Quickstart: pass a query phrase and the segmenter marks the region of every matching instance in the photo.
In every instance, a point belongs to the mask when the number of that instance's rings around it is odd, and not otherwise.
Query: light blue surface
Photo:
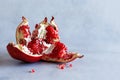
[[[119,70],[120,64],[120,26],[120,0],[23,0],[25,1],[17,0],[1,0],[0,3],[0,80],[120,80],[120,68]],[[31,64],[26,64],[20,61],[15,60],[10,57],[6,49],[6,46],[9,42],[14,41],[15,43],[15,31],[17,26],[21,21],[21,16],[24,16],[28,18],[31,30],[31,32],[34,28],[34,25],[44,19],[44,17],[48,17],[50,21],[52,15],[53,16],[54,16],[59,28],[59,33],[61,37],[61,41],[65,43],[70,51],[77,51],[84,54],[86,56],[82,59],[78,59],[72,62],[73,66],[72,68],[67,68],[64,70],[60,70],[56,68],[57,64],[44,62],[39,62]],[[37,71],[36,72],[32,74],[27,72],[33,68]]]

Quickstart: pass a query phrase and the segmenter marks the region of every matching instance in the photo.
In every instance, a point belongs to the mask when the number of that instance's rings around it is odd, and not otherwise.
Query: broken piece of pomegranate
[[[45,17],[45,19],[41,22],[35,26],[35,31],[34,29],[31,35],[30,30],[30,28],[29,28],[27,19],[24,17],[22,17],[22,21],[18,26],[16,30],[16,40],[17,44],[13,43],[9,43],[7,46],[7,49],[9,53],[14,59],[21,60],[27,62],[35,62],[41,60],[55,62],[60,62],[65,63],[75,60],[77,58],[81,58],[84,56],[78,53],[72,52],[68,52],[67,48],[64,44],[60,42],[60,38],[58,33],[58,29],[57,26],[54,21],[54,17],[53,16],[49,24],[47,21],[47,17]]]
[[[37,49],[38,47],[37,45],[39,45],[38,42],[36,41],[31,41],[31,36],[30,29],[29,28],[27,19],[24,17],[22,17],[22,21],[18,26],[16,30],[16,40],[17,44],[16,44],[12,42],[7,45],[7,49],[11,57],[15,58],[13,59],[21,60],[27,62],[35,62],[40,60],[42,55],[39,53],[34,54],[36,53],[33,52],[32,53],[31,49],[29,51],[29,47],[30,49],[32,46],[32,49],[34,52],[35,50],[34,51],[35,48],[36,47],[36,51],[37,52],[37,51],[41,51]],[[30,42],[37,42],[37,43],[30,44],[32,43]],[[33,46],[34,48],[34,49],[33,49]],[[39,48],[40,49],[40,46]],[[35,46],[34,45],[35,44]]]
[[[77,58],[81,58],[85,55],[80,55],[79,53],[71,52],[67,53],[63,56],[65,57],[60,58],[56,57],[52,57],[52,55],[50,54],[43,54],[42,58],[41,59],[41,60],[53,62],[64,63],[70,62],[76,59]]]
[[[18,26],[16,30],[16,40],[17,44],[26,45],[31,39],[30,27],[28,26],[28,22],[26,18],[23,16],[22,19],[22,21]]]

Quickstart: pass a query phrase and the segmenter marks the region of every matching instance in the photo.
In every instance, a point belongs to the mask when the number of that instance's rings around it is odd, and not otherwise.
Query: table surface
[[[17,0],[1,0],[0,3],[0,80],[120,80],[120,60],[119,55],[120,57],[120,4],[119,6],[120,0],[53,0],[23,0],[25,1]],[[16,60],[10,57],[6,49],[6,45],[10,42],[15,42],[15,31],[17,26],[21,21],[21,16],[26,16],[24,17],[28,18],[31,32],[33,30],[36,23],[38,23],[46,17],[48,17],[48,22],[51,18],[51,16],[55,16],[55,21],[58,25],[59,29],[59,33],[61,38],[61,42],[65,43],[68,48],[69,51],[76,51],[80,53],[85,55],[85,57],[81,59],[76,59],[76,60],[69,63],[68,64],[72,64],[73,66],[72,68],[68,68],[68,67],[63,70],[57,68],[58,64],[57,63],[43,62],[42,61],[34,63],[25,63],[21,61]],[[33,69],[36,71],[34,73],[30,73],[28,72]]]
[[[119,75],[120,73],[119,66],[120,68],[120,57],[119,59],[120,54],[95,54],[93,53],[85,54],[85,57],[82,59],[78,59],[72,62],[66,64],[71,64],[74,66],[70,68],[68,67],[62,70],[58,68],[57,69],[58,63],[42,62],[42,61],[34,63],[26,63],[16,60],[12,59],[8,54],[2,53],[0,57],[0,80],[44,80],[42,79],[47,80],[114,80],[118,80],[120,79]],[[33,73],[28,72],[32,70],[33,69],[36,71]]]

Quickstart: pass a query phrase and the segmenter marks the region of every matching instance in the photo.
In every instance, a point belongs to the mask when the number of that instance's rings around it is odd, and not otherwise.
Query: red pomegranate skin
[[[7,49],[10,56],[15,59],[24,61],[25,62],[36,62],[40,60],[41,59],[41,55],[37,56],[32,56],[27,54],[23,52],[19,49],[15,47],[13,43],[10,43],[7,45]]]

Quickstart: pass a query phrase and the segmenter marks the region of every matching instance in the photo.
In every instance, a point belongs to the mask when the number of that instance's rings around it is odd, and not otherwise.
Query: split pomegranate
[[[9,53],[14,59],[21,60],[27,62],[35,62],[41,60],[55,62],[60,62],[64,63],[72,61],[77,58],[81,58],[84,56],[80,54],[75,52],[68,52],[67,48],[60,40],[60,38],[58,32],[58,28],[54,21],[54,17],[53,16],[51,20],[49,24],[46,16],[45,19],[41,22],[40,23],[35,25],[35,31],[34,29],[31,35],[30,31],[30,27],[28,26],[28,22],[26,18],[24,17],[22,17],[22,21],[18,26],[16,30],[16,40],[17,44],[13,43],[13,42],[8,44],[7,47],[7,49]]]

